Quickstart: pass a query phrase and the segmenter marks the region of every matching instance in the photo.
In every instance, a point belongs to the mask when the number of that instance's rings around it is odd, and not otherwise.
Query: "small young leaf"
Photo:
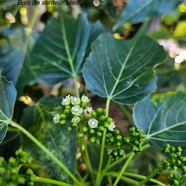
[[[41,34],[41,35],[36,43],[34,48],[31,54],[31,67],[36,76],[37,77],[42,80],[49,84],[54,84],[62,81],[70,77],[80,74],[82,69],[82,64],[87,56],[90,50],[90,45],[97,37],[102,31],[102,27],[100,23],[96,23],[92,25],[88,22],[87,17],[84,13],[80,15],[77,20],[74,19],[63,12],[59,10],[59,16],[56,18],[52,18],[48,23],[45,29]]]
[[[156,81],[154,76],[153,67],[159,63],[160,63],[166,58],[166,54],[162,47],[154,41],[147,37],[142,34],[137,34],[132,40],[126,41],[117,40],[109,33],[105,33],[98,38],[92,45],[92,51],[84,65],[83,71],[83,75],[87,86],[89,90],[97,94],[102,97],[109,98],[119,103],[126,104],[132,104],[141,99],[152,92],[155,88],[155,83]]]
[[[161,17],[162,16],[170,13],[176,8],[178,4],[182,2],[182,0],[168,0],[170,1],[164,0],[139,0],[135,1],[131,0],[128,0],[128,2],[121,15],[121,17],[118,21],[114,27],[114,30],[118,28],[124,24],[124,23],[129,22],[133,24],[137,23],[142,22],[147,18]]]
[[[159,150],[163,149],[167,143],[174,146],[181,146],[186,151],[186,113],[185,115],[186,109],[186,93],[179,92],[175,94],[166,98],[161,102],[155,103],[148,97],[147,97],[140,101],[135,104],[133,112],[133,118],[135,123],[137,127],[142,129],[147,136],[148,142],[155,148]]]
[[[12,83],[8,81],[2,76],[0,76],[0,141],[1,143],[6,134],[7,130],[7,120],[9,120],[13,117],[14,103],[15,105],[16,95],[16,91],[14,86],[13,83]]]
[[[23,116],[22,120],[22,124],[24,128],[25,128],[32,134],[48,149],[72,172],[73,173],[75,172],[76,162],[77,138],[75,129],[69,133],[67,125],[54,124],[53,118],[56,113],[62,113],[62,108],[61,101],[59,98],[52,96],[47,96],[34,105],[26,109]],[[34,158],[46,167],[49,172],[57,179],[63,181],[70,182],[72,181],[68,175],[52,161],[49,157],[24,135],[22,135],[23,148],[29,152],[30,152],[33,157]]]

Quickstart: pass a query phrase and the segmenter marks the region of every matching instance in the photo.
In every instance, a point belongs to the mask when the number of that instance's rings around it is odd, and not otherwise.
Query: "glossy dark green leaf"
[[[116,40],[110,33],[105,33],[98,38],[92,45],[92,51],[89,56],[84,66],[83,71],[83,75],[87,86],[89,90],[97,94],[102,97],[109,98],[119,103],[126,104],[132,104],[141,99],[150,93],[155,89],[155,85],[156,81],[154,76],[153,67],[159,63],[161,63],[166,58],[166,54],[161,46],[151,39],[141,34],[137,34],[132,40],[126,41]]]
[[[19,26],[21,27],[17,27],[3,30],[3,31],[0,35],[0,69],[2,69],[2,75],[6,77],[9,81],[12,81],[15,85],[17,81],[21,71],[24,60],[26,54],[27,42],[27,38],[24,31],[23,27]]]
[[[119,19],[114,27],[114,29],[116,29],[124,24],[124,23],[129,22],[133,24],[141,22],[148,18],[160,17],[167,14],[171,13],[178,5],[178,4],[182,2],[182,0],[139,0],[135,1],[131,0],[128,0],[128,2],[121,15],[120,19]]]
[[[76,130],[69,132],[66,125],[54,124],[53,121],[53,116],[57,113],[61,114],[62,110],[61,100],[58,98],[53,96],[49,96],[40,100],[39,102],[25,110],[22,120],[22,125],[31,133],[47,148],[73,173],[75,172],[76,160],[77,141]],[[56,179],[68,182],[72,182],[68,175],[51,160],[50,157],[41,150],[32,142],[25,136],[23,134],[22,138],[23,148],[29,152],[30,152],[33,157],[47,168],[47,169]]]
[[[135,104],[134,109],[133,118],[135,123],[137,127],[142,129],[147,136],[148,142],[155,148],[159,150],[163,149],[167,143],[174,146],[181,146],[186,151],[186,113],[185,115],[186,109],[186,93],[179,92],[175,94],[166,98],[162,101],[158,102],[154,102],[148,97],[147,97],[140,101]]]
[[[49,84],[54,84],[62,81],[70,77],[75,76],[81,73],[83,63],[87,55],[90,50],[90,45],[97,37],[102,31],[102,27],[100,23],[96,23],[92,25],[88,22],[87,17],[84,13],[80,15],[77,20],[74,19],[68,15],[60,11],[59,12],[59,16],[56,18],[52,18],[48,23],[45,29],[41,34],[41,35],[36,43],[31,55],[31,67],[37,77],[42,80]]]
[[[8,121],[9,120],[13,117],[14,103],[15,105],[16,95],[16,91],[14,86],[13,83],[12,83],[8,81],[2,76],[0,76],[0,141],[1,143],[5,136],[7,131]]]

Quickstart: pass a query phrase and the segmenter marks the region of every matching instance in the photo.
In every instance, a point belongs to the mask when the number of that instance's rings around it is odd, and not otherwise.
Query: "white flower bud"
[[[80,118],[78,117],[73,117],[71,121],[73,123],[79,123],[80,122]]]
[[[92,107],[88,107],[84,109],[84,113],[85,115],[89,115],[93,110],[92,111]]]
[[[80,98],[75,97],[71,97],[71,101],[72,105],[76,105],[80,104]]]
[[[56,114],[53,118],[54,123],[59,123],[60,119],[60,115],[58,114]]]
[[[61,103],[62,105],[67,106],[65,105],[70,105],[71,97],[69,94],[67,97],[66,95],[65,99],[64,97]]]
[[[108,128],[110,131],[114,131],[115,126],[116,127],[114,123],[115,122],[111,122],[111,123],[108,127]]]
[[[81,115],[83,113],[83,109],[78,105],[74,106],[71,108],[71,113],[74,115]]]
[[[98,125],[98,121],[97,120],[93,118],[94,119],[90,119],[88,122],[88,125],[92,128],[96,128]]]
[[[84,103],[88,103],[90,100],[87,96],[83,95],[81,98],[81,101]]]

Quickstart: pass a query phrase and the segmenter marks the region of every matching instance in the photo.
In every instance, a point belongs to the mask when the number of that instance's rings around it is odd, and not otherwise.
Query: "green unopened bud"
[[[91,128],[89,131],[90,134],[94,134],[95,132],[95,130]]]
[[[77,135],[81,138],[85,135],[82,133],[80,133]]]
[[[10,157],[8,162],[12,165],[15,165],[16,161],[17,160],[13,157]]]
[[[103,126],[99,126],[98,128],[100,131],[104,131],[104,127]]]
[[[105,128],[108,128],[110,124],[108,122],[104,122],[104,124],[103,124]]]
[[[113,122],[113,119],[111,117],[107,117],[107,121],[108,123]]]
[[[103,113],[103,109],[101,108],[99,108],[96,110],[99,115]]]
[[[97,115],[96,111],[92,111],[91,114],[92,117],[96,117]]]
[[[95,134],[97,134],[97,136],[101,137],[102,136],[102,132],[99,131]]]
[[[68,131],[72,131],[72,127],[70,125],[68,128]]]
[[[65,114],[61,114],[60,117],[62,119],[66,119],[67,117],[67,115]]]
[[[90,142],[94,143],[96,141],[96,137],[91,137],[90,140]]]
[[[66,120],[62,120],[61,119],[60,124],[65,125],[67,121]]]
[[[72,127],[74,128],[77,127],[77,123],[72,123]]]
[[[89,130],[88,129],[87,127],[83,127],[82,131],[85,133]]]
[[[107,117],[103,115],[99,117],[100,122],[101,121],[105,121]]]
[[[173,184],[174,182],[174,186],[180,186],[179,181],[174,179]]]

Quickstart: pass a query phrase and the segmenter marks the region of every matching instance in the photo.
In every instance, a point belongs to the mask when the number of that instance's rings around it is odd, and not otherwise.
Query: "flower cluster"
[[[67,128],[70,130],[78,126],[79,122],[83,126],[81,131],[80,132],[79,136],[83,138],[84,134],[89,132],[94,135],[96,129],[98,129],[97,135],[98,136],[92,135],[96,137],[99,136],[99,138],[102,134],[100,132],[101,130],[102,132],[105,127],[110,131],[114,131],[115,125],[113,121],[111,122],[106,121],[107,117],[105,117],[106,112],[105,110],[100,108],[96,110],[93,110],[92,107],[88,107],[90,99],[86,96],[84,95],[80,98],[73,96],[68,95],[64,98],[63,99],[61,103],[65,108],[64,107],[64,112],[61,114],[57,113],[53,118],[54,123],[66,124],[68,122],[67,121],[71,120],[71,125]],[[92,137],[90,141],[94,141]]]
[[[17,185],[21,185],[25,184],[29,186],[35,185],[34,184],[33,180],[32,182],[32,177],[35,176],[32,170],[31,169],[27,169],[23,172],[25,173],[20,173],[20,169],[25,165],[23,164],[28,164],[32,162],[32,160],[28,155],[28,154],[20,149],[17,151],[16,152],[16,158],[12,157],[9,158],[8,162],[5,161],[3,157],[0,157],[0,181],[1,185],[8,185],[6,186],[12,185],[10,186]]]
[[[179,186],[184,184],[186,179],[186,157],[182,155],[182,148],[180,147],[174,148],[176,147],[170,146],[168,143],[163,151],[163,152],[167,153],[168,157],[168,158],[163,160],[162,163],[162,169],[165,169],[170,171],[170,174],[169,181],[171,185]]]
[[[71,123],[70,125],[68,124],[68,129],[71,130],[79,125],[79,132],[78,134],[79,138],[83,138],[86,135],[88,135],[90,142],[100,144],[101,142],[104,131],[106,131],[106,144],[108,147],[107,151],[109,156],[111,156],[113,160],[124,156],[125,154],[123,148],[124,144],[130,145],[135,153],[140,153],[142,150],[142,144],[145,138],[141,131],[134,127],[130,129],[131,136],[126,138],[122,136],[119,130],[115,129],[115,124],[112,118],[106,115],[106,109],[99,108],[95,110],[89,107],[89,103],[90,99],[84,95],[80,98],[68,95],[63,99],[61,103],[64,107],[64,110],[62,114],[57,113],[53,118],[54,123],[58,123],[63,124]]]

